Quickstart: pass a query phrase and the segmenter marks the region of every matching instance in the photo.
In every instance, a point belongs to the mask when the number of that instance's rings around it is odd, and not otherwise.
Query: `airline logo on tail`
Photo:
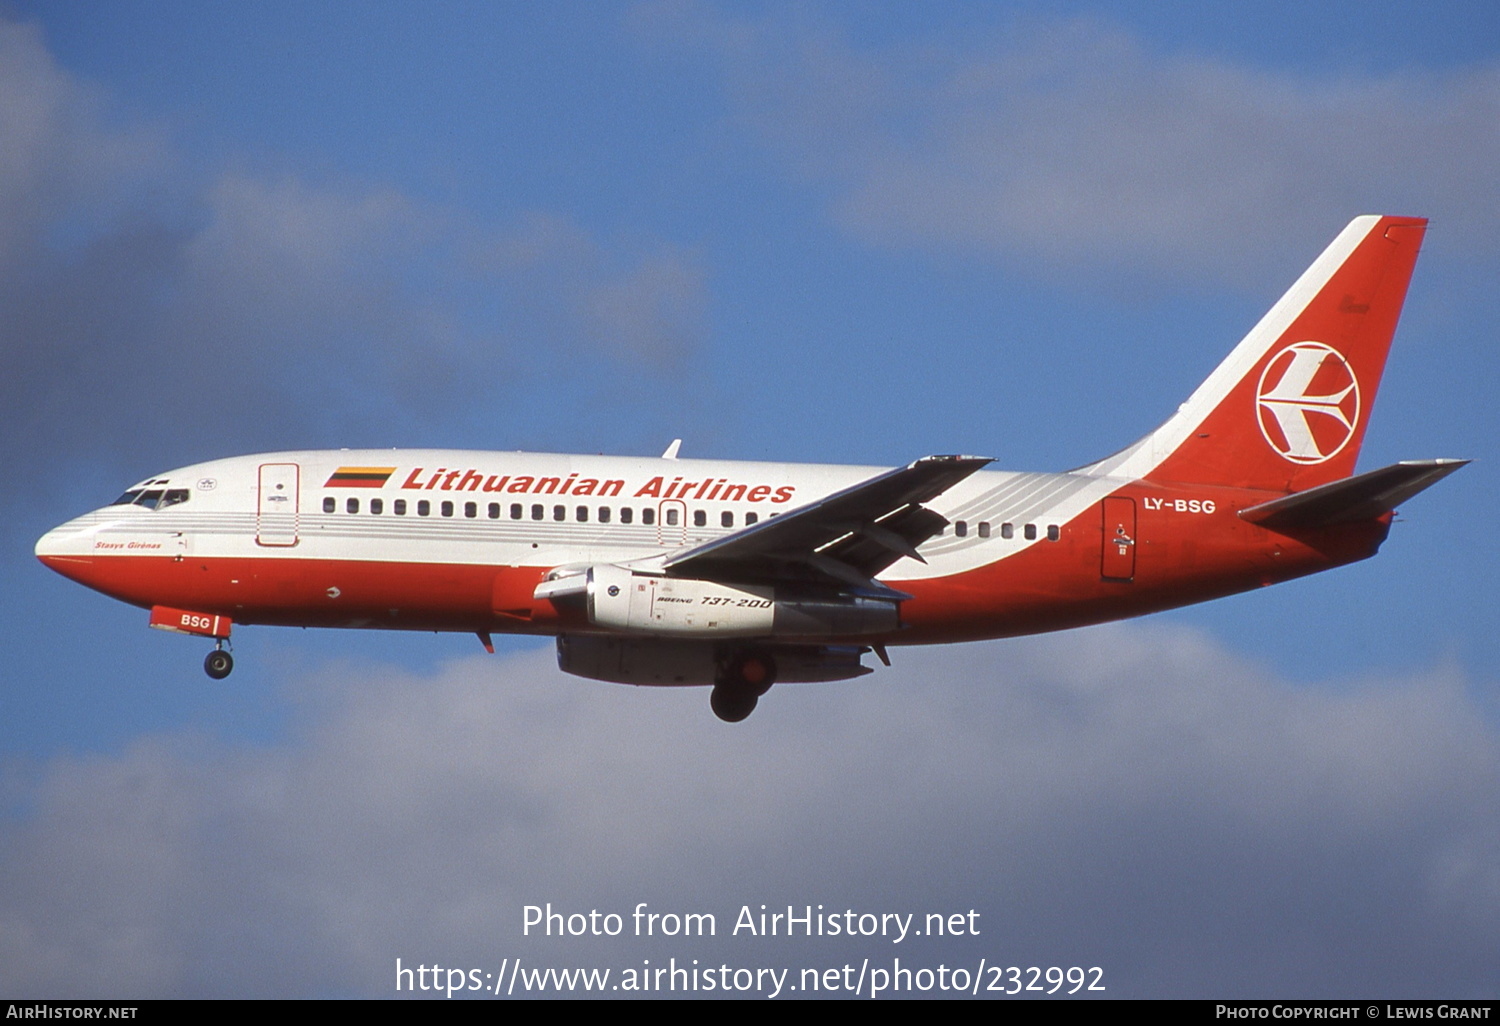
[[[1304,341],[1286,347],[1265,364],[1256,393],[1257,416],[1262,434],[1272,449],[1285,459],[1297,464],[1317,464],[1327,461],[1342,450],[1355,433],[1361,411],[1359,383],[1345,357],[1330,346],[1316,341]]]

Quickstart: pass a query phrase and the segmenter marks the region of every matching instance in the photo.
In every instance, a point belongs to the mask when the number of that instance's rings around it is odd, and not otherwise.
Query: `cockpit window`
[[[109,505],[140,505],[149,509],[158,510],[186,502],[190,499],[190,490],[185,488],[175,489],[146,488],[129,490]]]

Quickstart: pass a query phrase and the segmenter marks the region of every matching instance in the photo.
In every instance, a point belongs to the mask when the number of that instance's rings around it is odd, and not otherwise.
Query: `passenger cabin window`
[[[1047,530],[1047,537],[1049,541],[1055,542],[1060,540],[1060,527],[1057,525],[1048,525]]]
[[[464,515],[468,518],[475,518],[477,515],[477,504],[471,501],[464,504]]]
[[[1026,540],[1035,540],[1037,536],[1037,526],[1033,523],[1029,523],[1024,526],[1024,535]]]
[[[379,515],[383,513],[383,500],[378,498],[370,499],[369,508],[370,512],[375,515]]]
[[[499,503],[489,503],[487,511],[489,519],[499,519],[501,516],[501,507]]]
[[[562,505],[556,505],[553,509],[553,520],[560,522],[566,520],[566,507]]]
[[[968,526],[966,521],[959,520],[955,524],[955,535],[958,537],[966,537],[968,533]]]
[[[346,500],[346,512],[350,514],[356,514],[359,512],[360,504],[358,499],[351,497]]]
[[[758,514],[754,512],[748,512],[745,517],[746,526],[753,525],[758,522]]]
[[[721,513],[721,527],[730,528],[734,526],[734,515],[732,511],[727,511],[727,510]]]
[[[631,524],[633,521],[633,508],[625,507],[620,510],[620,522],[623,524]]]
[[[336,502],[335,497],[328,496],[323,499],[322,507],[324,513],[334,513],[336,509]]]
[[[1013,524],[1008,522],[1001,525],[1001,537],[1008,540],[1013,538],[1014,534],[1014,528]]]
[[[534,521],[542,521],[545,517],[545,511],[543,506],[539,504],[533,504],[531,508],[531,519]]]
[[[510,519],[515,520],[519,520],[523,519],[523,506],[519,503],[513,503],[510,508]]]
[[[393,500],[393,511],[396,516],[405,516],[407,512],[407,500],[403,499]]]
[[[677,526],[678,522],[678,509],[672,508],[665,511],[665,522],[667,526]]]
[[[454,504],[450,501],[443,501],[440,507],[441,515],[445,517],[449,517],[453,516],[454,510]]]
[[[991,535],[991,526],[989,522],[980,522],[978,525],[978,536],[982,538],[989,538]]]
[[[589,521],[589,511],[587,506],[578,506],[576,510],[576,520],[580,523]]]
[[[611,519],[611,509],[608,507],[598,507],[598,520],[602,523],[609,523]]]
[[[417,515],[424,517],[429,516],[431,507],[429,501],[424,499],[417,502]]]
[[[706,526],[707,518],[706,510],[695,510],[693,514],[693,522],[695,527],[702,527]]]
[[[641,520],[642,524],[649,526],[655,524],[655,510],[651,508],[647,508],[642,510]]]

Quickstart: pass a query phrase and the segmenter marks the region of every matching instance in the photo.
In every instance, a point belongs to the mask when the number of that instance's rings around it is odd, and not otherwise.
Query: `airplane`
[[[1126,618],[1241,592],[1371,557],[1386,539],[1397,506],[1469,462],[1453,459],[1410,461],[1355,475],[1355,464],[1427,221],[1371,214],[1354,219],[1164,425],[1118,453],[1066,473],[1006,473],[986,469],[991,459],[961,455],[931,455],[896,468],[681,459],[677,440],[658,459],[453,450],[352,450],[284,452],[210,461],[158,474],[130,487],[115,502],[52,529],[35,546],[40,562],[74,581],[150,611],[149,626],[214,640],[204,670],[218,680],[231,673],[233,624],[469,632],[493,653],[493,632],[555,636],[559,669],[586,678],[641,685],[709,685],[713,712],[728,722],[743,721],[774,682],[833,682],[872,673],[866,653],[890,666],[889,647],[1020,636]]]

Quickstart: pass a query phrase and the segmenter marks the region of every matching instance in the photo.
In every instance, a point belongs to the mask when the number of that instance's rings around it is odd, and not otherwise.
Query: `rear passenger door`
[[[1102,577],[1107,580],[1128,581],[1133,579],[1135,571],[1136,547],[1136,504],[1133,498],[1111,496],[1103,500],[1103,528],[1101,569]]]

